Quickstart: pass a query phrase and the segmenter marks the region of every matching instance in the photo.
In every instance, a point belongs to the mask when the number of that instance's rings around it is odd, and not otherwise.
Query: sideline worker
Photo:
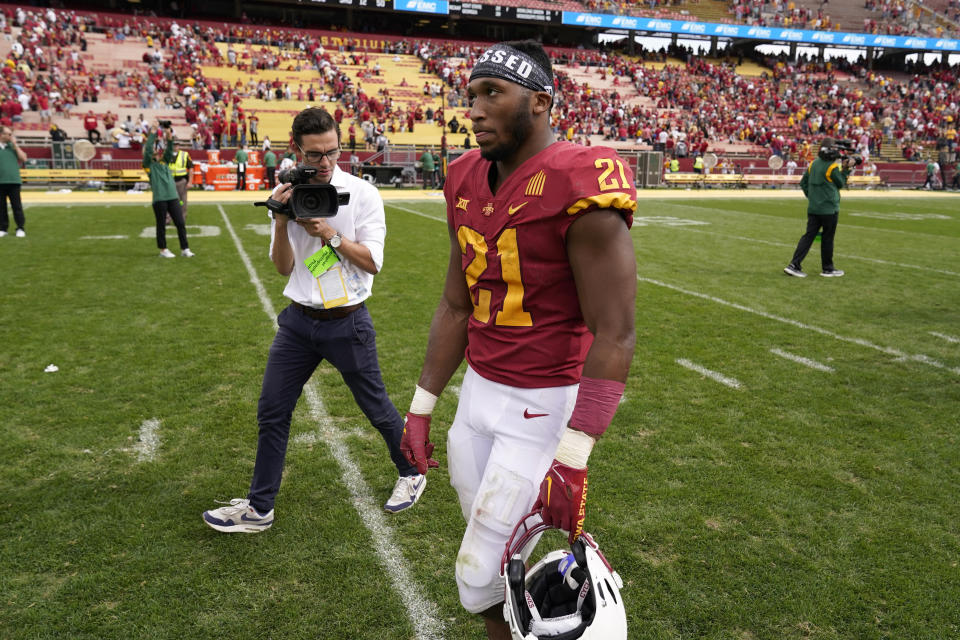
[[[854,163],[853,158],[845,157],[841,162],[833,138],[824,138],[817,157],[808,167],[801,179],[800,186],[808,200],[806,232],[799,241],[792,259],[784,270],[787,275],[802,278],[806,276],[801,267],[801,263],[809,251],[818,233],[821,233],[821,256],[822,270],[820,275],[826,277],[841,277],[845,272],[835,268],[833,261],[834,240],[838,222],[840,197],[839,190],[845,187]]]
[[[177,149],[175,160],[169,164],[181,207],[184,220],[186,220],[188,209],[187,194],[191,180],[193,164],[192,159],[187,151],[178,148],[174,141],[174,148]]]
[[[195,255],[189,248],[186,227],[176,189],[169,165],[175,157],[172,127],[165,125],[150,132],[144,145],[142,166],[148,173],[152,196],[152,206],[155,216],[157,246],[160,250],[160,257],[172,259],[176,256],[167,248],[166,235],[166,219],[168,214],[176,227],[182,256],[189,258]],[[163,137],[158,136],[162,131]]]
[[[21,183],[20,164],[26,162],[27,157],[17,144],[12,129],[5,125],[0,127],[0,237],[8,235],[9,219],[7,211],[7,198],[10,202],[16,226],[16,237],[25,237],[25,217],[21,200]]]

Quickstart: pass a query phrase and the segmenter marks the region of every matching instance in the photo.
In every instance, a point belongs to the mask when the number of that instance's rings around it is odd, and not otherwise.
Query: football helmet
[[[591,536],[585,532],[571,545],[570,550],[555,550],[547,554],[528,570],[525,569],[525,559],[539,540],[541,534],[552,527],[543,522],[538,511],[533,511],[522,518],[515,527],[506,545],[501,561],[501,575],[505,588],[504,618],[509,625],[513,640],[627,640],[626,612],[620,593],[623,584],[621,578],[612,568]]]

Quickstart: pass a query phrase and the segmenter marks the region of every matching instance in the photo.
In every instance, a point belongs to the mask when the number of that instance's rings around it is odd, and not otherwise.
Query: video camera
[[[856,148],[851,140],[836,140],[829,146],[822,146],[820,152],[820,157],[827,161],[831,161],[839,159],[850,159],[858,166],[862,164],[863,160],[862,156],[856,153]]]
[[[317,168],[302,164],[279,173],[278,179],[281,184],[289,183],[293,185],[291,196],[287,203],[282,203],[269,197],[266,202],[257,202],[254,206],[266,206],[273,214],[281,213],[292,219],[304,219],[332,217],[336,215],[340,206],[348,204],[350,199],[350,192],[340,192],[331,184],[311,184],[310,180],[317,174]]]

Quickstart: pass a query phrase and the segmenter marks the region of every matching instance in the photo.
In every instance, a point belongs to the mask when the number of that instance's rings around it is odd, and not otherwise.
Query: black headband
[[[554,90],[552,77],[536,60],[524,53],[512,47],[502,44],[497,44],[485,51],[478,59],[470,76],[470,81],[482,77],[493,77],[508,80],[532,90],[546,92],[553,96]]]

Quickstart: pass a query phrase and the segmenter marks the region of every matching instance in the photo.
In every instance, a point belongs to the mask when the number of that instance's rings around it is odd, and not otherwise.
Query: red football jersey
[[[574,219],[594,209],[617,209],[630,227],[636,207],[636,191],[630,167],[612,148],[588,147],[558,141],[526,161],[492,195],[488,180],[491,163],[481,158],[479,150],[471,151],[451,163],[445,186],[448,223],[455,232],[462,251],[462,267],[475,309],[468,323],[467,361],[480,375],[495,382],[527,389],[579,383],[584,359],[593,339],[584,323],[567,253],[565,236]]]

